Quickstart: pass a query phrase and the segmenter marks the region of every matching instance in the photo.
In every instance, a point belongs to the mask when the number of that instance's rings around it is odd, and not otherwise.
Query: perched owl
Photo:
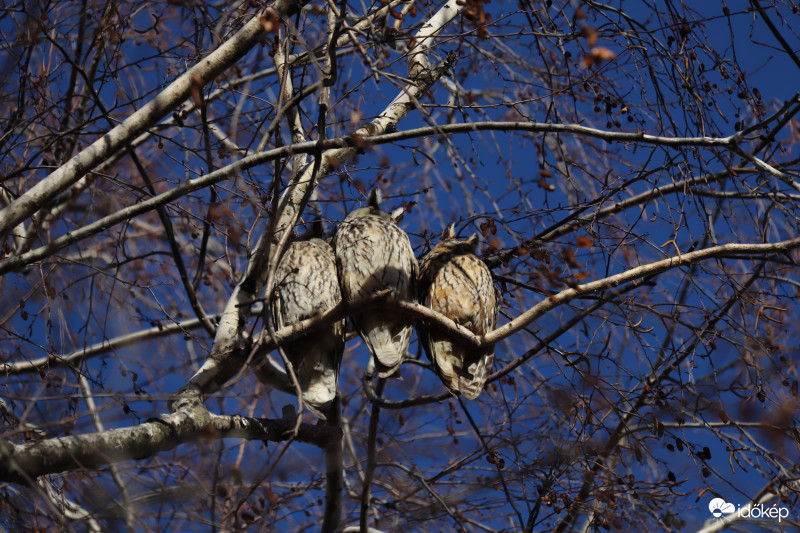
[[[418,265],[406,233],[398,227],[393,217],[380,209],[381,193],[376,189],[370,193],[367,207],[357,209],[350,213],[337,229],[334,245],[343,297],[347,302],[366,297],[384,289],[391,289],[391,298],[413,301],[415,297],[415,285],[418,269]],[[353,323],[372,353],[380,377],[388,377],[396,371],[402,362],[408,348],[412,331],[412,319],[403,313],[381,310],[373,310],[353,316]]]
[[[493,283],[490,269],[474,254],[478,241],[477,233],[463,242],[455,239],[454,223],[444,229],[440,242],[421,260],[419,286],[419,301],[426,306],[444,315],[476,335],[482,335],[493,330],[496,325],[499,306],[499,295]],[[469,399],[475,399],[482,390],[493,362],[494,348],[473,350],[451,340],[450,336],[433,327],[420,328],[420,338],[435,370],[450,391],[459,392]]]
[[[279,328],[291,325],[301,320],[315,316],[336,305],[342,300],[333,251],[329,244],[318,238],[292,243],[282,257],[276,272],[272,312],[275,325]],[[340,320],[284,345],[284,350],[294,369],[301,388],[304,403],[319,417],[335,396],[340,365],[344,348],[345,320]]]

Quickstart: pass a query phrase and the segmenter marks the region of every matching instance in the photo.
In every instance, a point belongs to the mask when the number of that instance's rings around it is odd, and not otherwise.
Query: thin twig
[[[376,442],[380,411],[380,407],[377,403],[373,403],[368,431],[367,444],[367,459],[361,496],[360,515],[359,525],[361,533],[367,533],[368,529],[368,518],[369,506],[371,498],[371,486],[374,475],[376,464]],[[375,387],[375,395],[380,398],[385,384],[385,378],[379,378]],[[365,388],[370,388],[369,380],[371,376],[365,373],[364,382]]]

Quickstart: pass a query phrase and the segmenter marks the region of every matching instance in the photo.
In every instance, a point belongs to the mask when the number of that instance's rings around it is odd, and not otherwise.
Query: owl
[[[317,315],[341,302],[335,258],[331,245],[318,238],[292,243],[283,256],[276,271],[272,312],[275,328],[282,328]],[[339,371],[345,343],[345,319],[323,327],[284,345],[284,350],[293,367],[302,391],[302,399],[312,412],[320,417],[335,396]]]
[[[343,298],[348,302],[366,297],[384,289],[391,289],[390,297],[399,300],[414,301],[418,265],[406,233],[398,227],[394,217],[380,209],[381,193],[376,189],[370,193],[367,206],[351,212],[337,229],[334,245]],[[373,310],[353,316],[353,323],[371,352],[379,377],[387,377],[395,373],[405,357],[412,333],[412,319],[403,313],[383,310]]]
[[[449,224],[443,232],[440,241],[421,261],[419,283],[419,302],[446,317],[477,335],[485,334],[495,329],[499,308],[499,294],[493,283],[490,269],[474,254],[478,241],[477,233],[466,240],[455,240],[455,224]],[[475,399],[481,392],[491,369],[494,353],[493,347],[476,350],[467,347],[451,339],[449,335],[433,327],[420,328],[420,339],[438,375],[450,391],[459,392],[468,399]]]

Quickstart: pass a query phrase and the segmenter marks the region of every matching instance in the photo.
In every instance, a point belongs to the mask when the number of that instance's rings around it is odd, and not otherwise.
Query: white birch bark
[[[41,475],[83,468],[95,468],[121,461],[148,457],[202,437],[207,439],[236,438],[251,440],[285,441],[293,434],[294,420],[249,418],[237,415],[225,416],[210,414],[199,401],[185,402],[179,411],[153,419],[133,427],[114,429],[94,433],[55,438],[21,444],[0,441],[0,481],[29,482]],[[324,448],[331,439],[341,438],[341,429],[303,424],[295,439]]]
[[[0,212],[0,236],[4,235],[26,219],[36,214],[49,200],[76,182],[87,173],[132,142],[138,136],[154,125],[188,98],[194,86],[208,84],[247,53],[254,46],[259,43],[268,30],[278,27],[274,21],[300,8],[302,3],[295,3],[290,0],[278,0],[262,14],[254,17],[229,39],[213,52],[174,81],[156,97],[121,123],[23,194]]]

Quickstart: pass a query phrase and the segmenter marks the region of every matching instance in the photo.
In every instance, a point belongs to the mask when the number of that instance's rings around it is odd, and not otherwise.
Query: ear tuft
[[[452,222],[445,227],[441,235],[441,241],[451,240],[455,238],[455,229],[456,223]]]
[[[479,234],[475,233],[469,237],[466,242],[473,250],[473,251],[476,249],[479,242]]]
[[[367,204],[371,207],[379,209],[383,198],[382,192],[379,188],[375,188],[370,191]]]
[[[400,224],[404,218],[406,212],[404,208],[404,207],[401,206],[393,210],[390,215],[396,224]]]

